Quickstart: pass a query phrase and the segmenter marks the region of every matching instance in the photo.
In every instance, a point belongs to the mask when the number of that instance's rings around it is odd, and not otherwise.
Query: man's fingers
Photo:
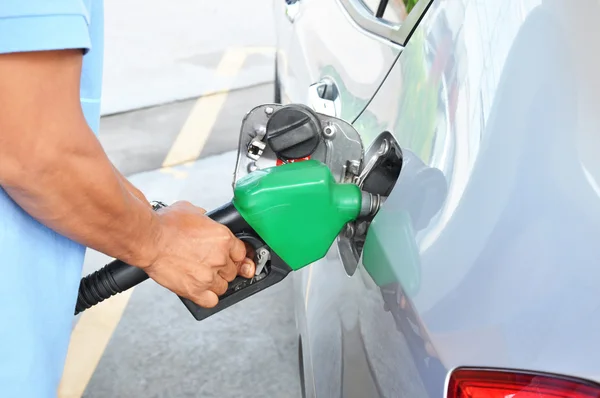
[[[212,291],[208,290],[206,290],[199,294],[193,301],[198,305],[205,308],[211,308],[215,307],[218,303],[219,300],[217,294]]]
[[[224,279],[228,279],[224,277],[226,276],[230,278],[231,278],[231,275],[237,275],[237,267],[236,263],[233,262],[231,258],[227,258],[226,263],[226,265],[218,270],[218,275],[221,275]]]
[[[232,246],[230,252],[230,256],[233,261],[237,263],[243,261],[246,256],[246,247],[244,243],[239,239],[235,237],[232,241]]]
[[[238,270],[238,274],[243,277],[246,278],[251,278],[254,276],[255,272],[255,266],[254,261],[248,258],[246,258],[241,262],[239,263]]]
[[[214,279],[213,283],[210,288],[210,290],[219,296],[224,294],[227,291],[228,287],[228,282],[224,279],[218,275],[216,275]]]
[[[224,279],[228,282],[230,282],[235,279],[237,275],[237,271],[238,269],[234,262],[229,259],[227,261],[227,265],[219,270],[217,273],[216,279],[220,277]]]
[[[226,266],[218,270],[218,275],[228,282],[230,282],[234,280],[238,273],[238,268],[235,263],[229,259]]]

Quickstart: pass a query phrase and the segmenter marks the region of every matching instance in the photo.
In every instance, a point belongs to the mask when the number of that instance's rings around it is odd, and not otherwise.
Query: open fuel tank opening
[[[360,217],[356,220],[347,224],[337,239],[337,248],[348,276],[353,275],[357,267],[364,245],[368,229],[374,217],[381,206],[394,187],[402,169],[403,155],[399,146],[392,134],[386,131],[380,134],[366,151],[358,174],[352,179],[363,192],[363,210]]]
[[[358,217],[356,221],[347,224],[343,232],[338,238],[338,248],[348,275],[352,275],[356,270],[359,260],[365,249],[365,244],[370,226],[380,208],[384,202],[394,207],[394,214],[402,214],[403,221],[393,225],[394,235],[403,236],[413,242],[404,245],[397,242],[399,247],[405,247],[406,256],[411,252],[414,258],[419,257],[414,234],[428,226],[434,216],[440,211],[447,194],[447,181],[441,170],[429,166],[410,150],[400,148],[397,142],[389,132],[381,133],[366,152],[360,174],[355,180],[363,192],[368,192],[377,202],[374,206],[374,211],[365,216]],[[392,204],[388,198],[394,188],[402,190]],[[411,232],[402,230],[400,223],[405,223]]]

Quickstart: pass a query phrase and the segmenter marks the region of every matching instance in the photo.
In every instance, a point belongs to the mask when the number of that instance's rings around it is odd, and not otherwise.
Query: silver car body
[[[367,146],[383,131],[391,132],[405,153],[445,176],[445,187],[431,187],[404,169],[392,193],[369,228],[367,244],[378,249],[378,260],[395,270],[399,285],[395,303],[384,303],[384,295],[361,261],[355,271],[347,272],[334,246],[325,259],[293,274],[303,382],[306,396],[331,397],[442,397],[451,370],[463,366],[533,370],[600,381],[600,142],[600,3],[596,0],[420,0],[421,13],[392,33],[355,14],[358,0],[274,0],[278,37],[278,74],[284,102],[310,102],[309,85],[331,78],[340,90],[336,113],[354,124]],[[424,220],[405,197],[418,190],[421,200],[440,204]],[[416,250],[416,257],[408,260],[403,240],[412,236]]]

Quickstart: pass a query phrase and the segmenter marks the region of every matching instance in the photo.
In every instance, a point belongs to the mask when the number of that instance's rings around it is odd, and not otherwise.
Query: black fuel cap
[[[285,106],[279,109],[272,114],[267,123],[266,130],[266,140],[269,146],[278,157],[283,160],[290,160],[303,158],[312,154],[319,144],[321,132],[321,125],[318,118],[311,109],[305,106],[292,104]]]

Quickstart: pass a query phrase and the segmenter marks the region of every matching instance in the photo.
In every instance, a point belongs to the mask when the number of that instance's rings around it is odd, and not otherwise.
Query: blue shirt
[[[85,248],[43,226],[27,214],[0,189],[0,398],[55,397],[64,365],[74,318],[74,310],[83,261]],[[84,55],[81,82],[81,103],[87,122],[96,133],[99,123],[103,46],[103,0],[0,0],[0,53],[61,49],[83,49]]]

